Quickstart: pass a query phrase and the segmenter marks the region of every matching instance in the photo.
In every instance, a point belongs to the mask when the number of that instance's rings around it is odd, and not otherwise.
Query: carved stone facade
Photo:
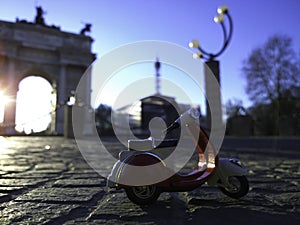
[[[2,133],[13,134],[16,112],[16,96],[18,89],[19,82],[28,75],[38,75],[43,77],[51,83],[53,88],[53,94],[56,95],[56,109],[53,113],[51,128],[51,133],[64,134],[64,117],[63,106],[73,90],[75,90],[78,83],[86,69],[95,59],[95,54],[91,53],[92,38],[83,34],[76,34],[60,31],[59,28],[42,25],[34,23],[20,22],[13,23],[4,21],[0,21],[0,90],[5,90],[6,95],[9,95],[12,100],[5,108],[4,121],[2,125]],[[85,102],[90,102],[90,88],[88,88],[85,98]],[[87,86],[91,87],[91,80],[86,80]]]

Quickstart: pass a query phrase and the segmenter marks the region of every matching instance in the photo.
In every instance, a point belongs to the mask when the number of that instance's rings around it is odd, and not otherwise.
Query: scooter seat
[[[154,145],[154,140],[149,138],[150,139],[132,139],[128,140],[128,148],[129,150],[142,151],[149,151],[153,150],[155,146]]]
[[[178,144],[178,140],[176,139],[163,139],[165,140],[159,139],[149,138],[147,139],[132,139],[128,140],[128,148],[129,150],[142,151],[151,151],[151,150],[159,148],[172,147],[176,146]]]

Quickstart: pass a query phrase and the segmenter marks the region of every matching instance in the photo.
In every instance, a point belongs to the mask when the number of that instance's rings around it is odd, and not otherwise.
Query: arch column
[[[15,63],[13,58],[8,58],[7,71],[7,78],[5,87],[5,94],[9,99],[9,101],[5,104],[4,117],[3,123],[4,127],[4,133],[10,135],[16,134],[15,128],[16,112],[16,100],[18,88],[18,84],[16,84],[15,79]]]
[[[92,135],[96,133],[97,132],[94,128],[92,119],[93,121],[91,110],[91,92],[92,92],[91,88],[91,84],[92,68],[90,67],[89,66],[86,72],[87,74],[85,82],[86,82],[85,87],[86,85],[86,92],[85,101],[88,108],[85,112],[84,116],[83,133],[85,135]]]
[[[58,87],[58,91],[57,96],[58,100],[57,102],[56,121],[56,133],[62,135],[64,132],[64,105],[65,105],[67,100],[66,91],[66,86],[67,88],[66,81],[66,65],[64,64],[62,64],[60,68],[59,81],[57,85]]]

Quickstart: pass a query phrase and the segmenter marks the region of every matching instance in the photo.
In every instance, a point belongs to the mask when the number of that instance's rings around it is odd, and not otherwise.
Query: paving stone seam
[[[87,221],[91,212],[93,211],[93,209],[97,207],[102,200],[105,195],[105,193],[102,189],[102,191],[100,191],[95,194],[94,195],[90,201],[83,203],[81,201],[81,206],[71,210],[67,215],[62,215],[58,217],[51,220],[50,221],[51,224],[63,224],[68,221],[75,220],[81,218],[83,218],[83,220]]]

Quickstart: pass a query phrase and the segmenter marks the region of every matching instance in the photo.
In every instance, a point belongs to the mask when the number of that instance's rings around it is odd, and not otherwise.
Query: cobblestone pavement
[[[251,188],[249,194],[240,200],[234,200],[224,195],[216,188],[212,188],[205,185],[194,191],[186,193],[163,193],[157,202],[153,206],[142,207],[135,205],[129,201],[122,190],[118,191],[113,190],[108,193],[105,192],[105,179],[88,166],[78,150],[74,140],[57,137],[0,137],[0,224],[154,224],[272,224],[300,224],[300,152],[287,150],[283,152],[268,150],[246,149],[228,149],[224,147],[221,151],[221,156],[240,158],[249,169],[249,179]],[[107,143],[117,150],[121,148],[117,143]]]

